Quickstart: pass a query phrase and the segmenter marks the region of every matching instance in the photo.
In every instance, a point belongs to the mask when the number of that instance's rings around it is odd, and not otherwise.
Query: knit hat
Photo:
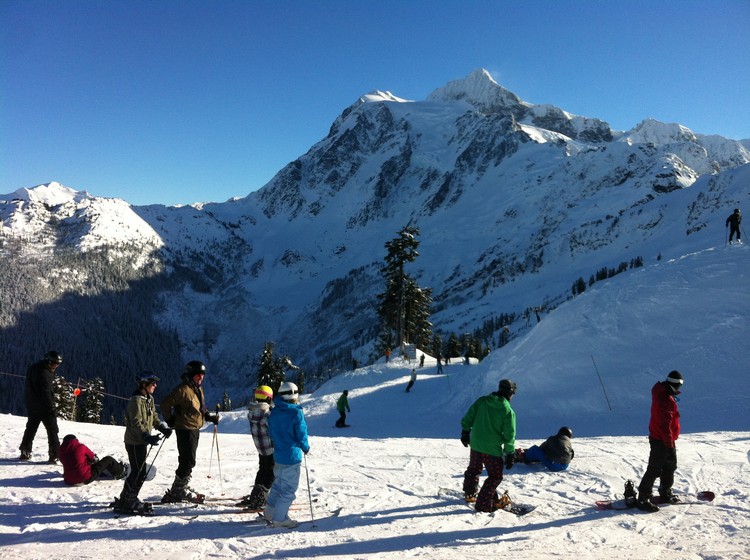
[[[679,393],[681,387],[683,383],[683,376],[678,370],[674,370],[667,375],[666,381],[675,393]]]

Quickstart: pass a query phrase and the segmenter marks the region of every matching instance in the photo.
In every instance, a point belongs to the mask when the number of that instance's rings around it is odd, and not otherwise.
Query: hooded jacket
[[[183,374],[182,381],[161,403],[161,412],[168,424],[176,429],[194,430],[204,427],[204,416],[206,412],[205,399],[202,387],[196,386],[188,374]]]
[[[300,463],[304,454],[309,451],[308,432],[306,423],[302,409],[300,405],[279,400],[271,411],[269,418],[269,431],[274,444],[274,463],[289,465]]]
[[[78,438],[66,438],[60,446],[58,453],[58,457],[63,466],[65,483],[69,485],[75,485],[89,482],[92,477],[91,464],[95,462],[95,454],[85,445],[79,442]]]
[[[471,406],[461,422],[462,430],[471,432],[470,443],[471,449],[480,453],[501,457],[515,452],[516,424],[515,414],[506,398],[496,392],[489,395],[481,397]]]
[[[267,456],[274,454],[274,448],[272,439],[269,432],[268,424],[271,407],[268,402],[252,402],[248,408],[248,420],[250,424],[250,428],[254,443],[259,455]]]
[[[680,416],[676,400],[671,388],[666,381],[662,381],[655,384],[652,389],[652,399],[651,416],[649,426],[649,434],[650,438],[664,442],[667,448],[675,448],[675,442],[678,438],[680,434]]]

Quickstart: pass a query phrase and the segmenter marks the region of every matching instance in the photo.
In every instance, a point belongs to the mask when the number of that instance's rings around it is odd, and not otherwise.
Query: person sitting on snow
[[[572,441],[573,435],[572,431],[569,427],[565,426],[559,429],[557,434],[549,437],[539,446],[535,445],[525,450],[522,454],[522,461],[527,464],[534,463],[542,463],[549,471],[558,472],[567,469],[574,456],[574,451],[572,447]]]
[[[63,466],[65,483],[69,485],[75,485],[88,484],[99,478],[102,474],[107,473],[115,479],[121,479],[127,474],[125,466],[109,455],[100,460],[87,446],[83,444],[72,434],[67,434],[58,450],[57,456]]]

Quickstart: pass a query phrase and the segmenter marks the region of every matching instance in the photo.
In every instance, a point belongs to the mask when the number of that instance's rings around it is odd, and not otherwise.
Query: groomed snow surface
[[[750,411],[748,247],[717,247],[621,275],[596,285],[529,326],[527,333],[475,365],[448,365],[443,375],[436,375],[434,360],[428,355],[410,394],[404,391],[414,364],[397,357],[334,378],[303,400],[311,435],[311,452],[306,459],[310,493],[304,468],[293,517],[305,523],[295,530],[265,528],[230,504],[250,491],[258,464],[244,411],[225,413],[218,429],[218,449],[212,445],[214,427],[207,427],[202,435],[191,486],[217,500],[203,506],[156,506],[156,517],[116,517],[105,507],[122,489],[121,481],[99,481],[83,487],[65,487],[60,467],[46,464],[46,439],[43,427],[37,435],[32,463],[16,462],[25,418],[0,414],[0,559],[157,558],[161,560],[211,558],[424,558],[428,559],[487,558],[750,559]],[[566,424],[574,428],[576,457],[567,472],[554,474],[538,466],[516,465],[499,487],[518,501],[539,506],[524,518],[504,512],[480,515],[441,489],[460,490],[469,452],[459,442],[461,416],[474,399],[495,389],[503,376],[515,379],[520,390],[512,402],[518,417],[518,446],[528,448]],[[657,513],[597,510],[593,503],[622,493],[625,480],[641,480],[648,457],[647,431],[651,386],[673,369],[681,370],[686,380],[680,404],[684,432],[679,441],[675,490],[685,495],[709,489],[717,494],[715,502],[664,507]],[[125,457],[122,427],[61,421],[60,436],[73,433],[100,456]],[[166,441],[156,459],[157,476],[143,487],[140,498],[156,502],[170,485],[177,463],[175,438]],[[334,429],[336,400],[343,389],[349,389],[351,428]],[[339,517],[326,518],[327,513],[341,508]]]

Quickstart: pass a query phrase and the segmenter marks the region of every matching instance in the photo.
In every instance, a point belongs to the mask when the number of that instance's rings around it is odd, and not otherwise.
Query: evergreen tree
[[[78,408],[77,415],[77,420],[81,422],[92,423],[96,424],[100,423],[103,411],[103,405],[102,398],[105,387],[102,379],[97,377],[92,380],[88,380],[83,383],[82,394],[83,400]]]
[[[431,325],[428,320],[431,313],[432,298],[430,289],[420,288],[414,279],[405,272],[405,265],[415,261],[419,254],[417,250],[419,245],[417,227],[404,226],[395,238],[385,243],[387,254],[381,272],[385,282],[385,291],[379,295],[378,314],[384,331],[388,331],[394,334],[396,347],[407,341],[420,345],[428,345],[431,335]]]
[[[293,364],[288,356],[274,356],[274,342],[266,342],[260,360],[259,371],[257,377],[257,381],[258,385],[269,385],[276,393],[279,387],[286,379],[286,370],[293,370],[297,372],[297,380],[302,374],[300,368]],[[299,392],[302,393],[302,386],[295,382],[298,386]],[[302,382],[304,385],[304,377],[302,377]]]
[[[456,357],[461,355],[461,344],[458,336],[454,333],[452,333],[449,338],[446,348],[446,357]]]
[[[76,401],[72,385],[63,376],[55,376],[53,382],[53,396],[55,412],[58,418],[66,420],[74,420],[76,416]]]
[[[226,389],[223,394],[223,396],[221,406],[222,411],[226,412],[232,410],[232,404],[230,399],[226,391]]]

